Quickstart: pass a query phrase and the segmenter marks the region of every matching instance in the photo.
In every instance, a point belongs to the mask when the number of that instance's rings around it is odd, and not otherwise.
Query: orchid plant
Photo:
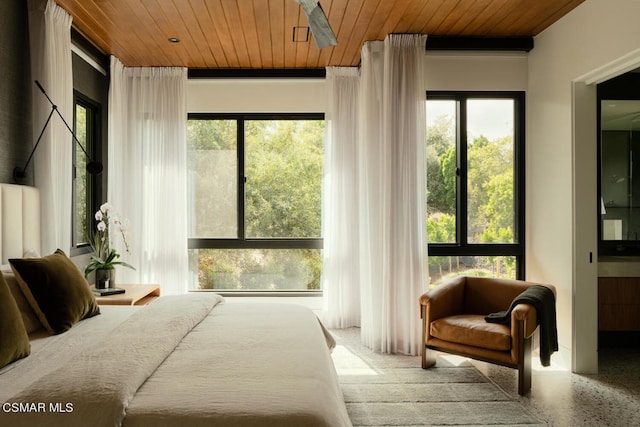
[[[126,236],[126,221],[121,221],[118,215],[113,212],[113,207],[108,203],[103,203],[95,214],[95,219],[97,223],[95,232],[90,236],[89,241],[93,254],[89,263],[84,270],[85,278],[94,271],[100,269],[112,269],[117,265],[119,265],[136,270],[133,266],[123,261],[118,261],[120,255],[112,246],[114,236],[120,235],[122,239],[126,252],[129,253],[129,248]]]

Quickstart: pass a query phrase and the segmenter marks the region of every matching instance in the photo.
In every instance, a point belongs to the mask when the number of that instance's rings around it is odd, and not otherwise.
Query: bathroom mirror
[[[605,252],[625,253],[632,249],[640,250],[640,100],[601,99],[600,104],[600,234],[601,249],[605,247]]]

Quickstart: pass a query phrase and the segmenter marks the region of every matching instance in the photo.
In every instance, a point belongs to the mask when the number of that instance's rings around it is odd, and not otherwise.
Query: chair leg
[[[421,354],[422,358],[422,368],[426,369],[434,366],[436,362],[435,357],[435,352],[432,350],[427,348],[425,343],[426,339],[427,321],[426,306],[422,305],[421,307],[422,329],[422,336],[421,340],[422,344]]]
[[[435,351],[428,348],[423,343],[422,348],[422,367],[423,369],[427,369],[433,367],[436,363],[436,356]]]
[[[523,340],[522,347],[523,354],[521,360],[518,366],[518,394],[523,395],[530,391],[531,387],[531,359],[532,337]]]

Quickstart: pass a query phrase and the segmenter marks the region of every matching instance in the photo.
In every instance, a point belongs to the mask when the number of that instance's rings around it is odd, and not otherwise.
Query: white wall
[[[596,206],[595,119],[595,86],[584,84],[625,71],[638,64],[636,51],[640,48],[640,27],[636,24],[640,13],[640,0],[587,0],[573,11],[539,35],[529,56],[529,81],[527,111],[527,274],[529,279],[552,283],[559,289],[557,302],[561,362],[571,366],[575,372],[597,372],[597,232],[595,228]],[[594,253],[594,263],[588,262],[590,252]]]
[[[523,53],[504,53],[482,54],[470,52],[428,52],[426,56],[426,74],[425,78],[427,90],[487,91],[523,91],[527,89],[527,55]]]
[[[275,78],[255,79],[224,79],[192,79],[188,81],[187,96],[187,106],[190,113],[201,112],[232,113],[243,112],[259,113],[264,112],[278,113],[295,112],[324,112],[326,102],[325,83],[323,79],[279,79]],[[527,58],[525,54],[483,54],[458,52],[450,54],[441,52],[426,54],[426,64],[425,89],[430,90],[527,90]]]
[[[193,79],[189,80],[187,88],[187,108],[190,113],[202,112],[215,113],[310,113],[325,112],[326,99],[324,79],[279,79],[275,78],[253,79]]]

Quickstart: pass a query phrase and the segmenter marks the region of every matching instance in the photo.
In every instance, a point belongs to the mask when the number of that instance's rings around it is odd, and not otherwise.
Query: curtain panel
[[[187,119],[186,96],[187,68],[142,68],[124,67],[118,59],[111,57],[111,80],[109,100],[109,125],[108,200],[121,217],[128,219],[128,241],[131,253],[127,254],[122,246],[118,248],[124,259],[137,269],[118,269],[117,278],[118,283],[159,283],[163,295],[184,293],[187,289],[188,270],[186,178],[186,125]]]
[[[40,250],[45,254],[51,253],[58,248],[62,249],[68,254],[71,247],[72,187],[72,153],[75,144],[63,121],[54,113],[43,135],[30,167],[33,171],[34,184],[41,192],[41,222],[42,237]],[[28,0],[31,67],[32,79],[39,81],[57,107],[58,111],[69,123],[73,118],[73,81],[71,47],[71,16],[52,0]],[[44,95],[34,84],[32,90],[33,109],[32,122],[34,141],[42,130],[52,109],[51,105]]]
[[[424,73],[424,49],[426,37],[418,35],[390,35],[383,41],[367,42],[363,48],[357,102],[352,94],[350,106],[343,106],[336,99],[347,102],[344,87],[336,78],[337,71],[328,70],[328,85],[333,101],[329,103],[331,136],[330,140],[328,173],[331,177],[325,191],[325,269],[324,286],[327,308],[325,313],[330,325],[354,325],[358,310],[351,303],[359,295],[359,310],[362,342],[373,350],[386,353],[420,354],[420,326],[418,298],[427,287],[426,190],[426,131]],[[351,172],[338,178],[333,176],[346,170]],[[353,139],[357,141],[355,150],[351,152]],[[344,112],[351,107],[350,115]]]
[[[358,237],[359,231],[358,218],[353,209],[358,206],[358,127],[359,69],[354,67],[328,67],[326,76],[328,100],[325,118],[327,129],[325,152],[323,211],[323,271],[324,321],[327,326],[333,328],[345,328],[360,325],[361,312],[360,307],[360,287],[358,263]]]

